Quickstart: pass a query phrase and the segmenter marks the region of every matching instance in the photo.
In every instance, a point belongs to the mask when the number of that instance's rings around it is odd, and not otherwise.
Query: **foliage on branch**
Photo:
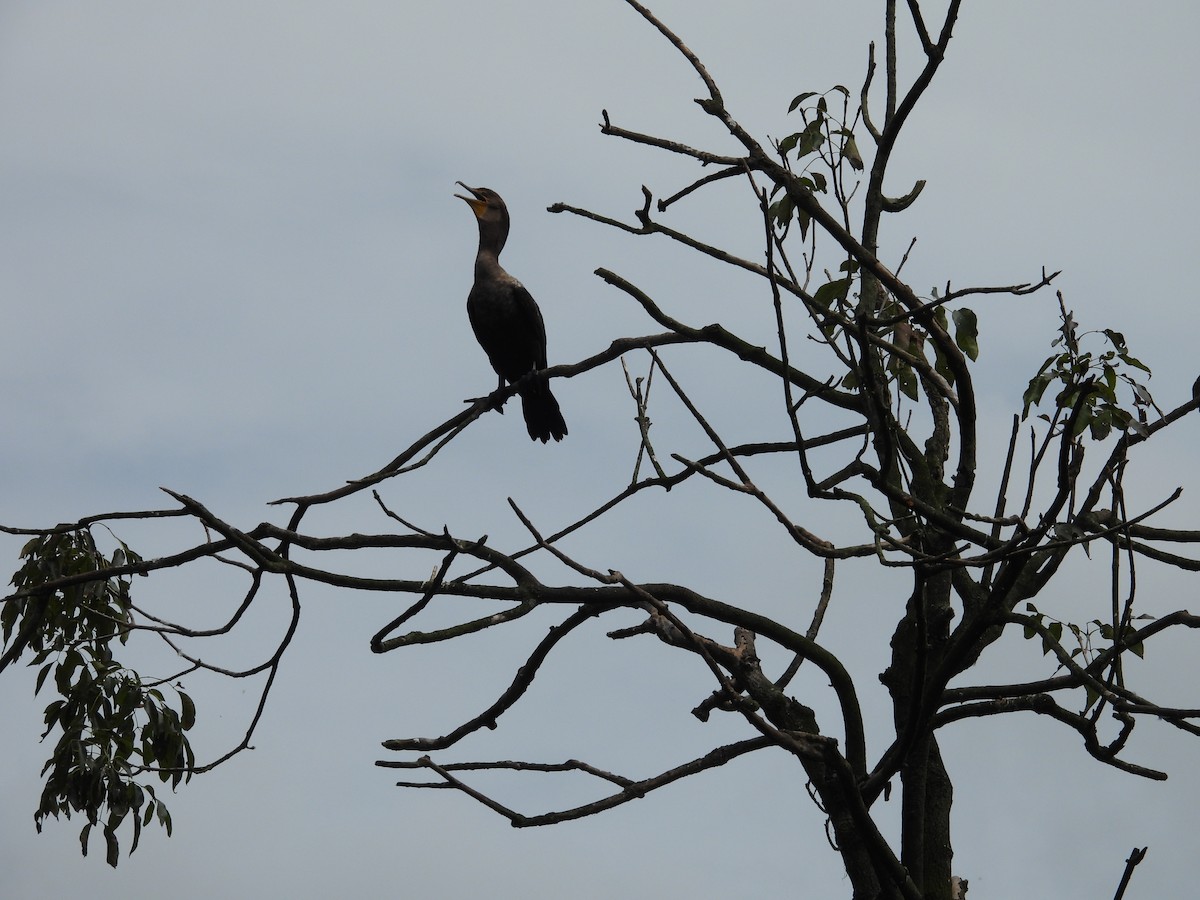
[[[1124,335],[1111,329],[1079,334],[1074,314],[1066,309],[1060,292],[1058,296],[1061,316],[1060,334],[1052,344],[1064,348],[1045,360],[1025,391],[1022,418],[1027,417],[1031,408],[1040,404],[1047,388],[1056,383],[1061,386],[1053,401],[1059,413],[1080,409],[1072,424],[1072,437],[1077,437],[1088,429],[1094,441],[1104,441],[1115,428],[1145,435],[1150,409],[1162,416],[1145,384],[1131,374],[1134,369],[1150,376],[1150,368],[1129,353]],[[1101,352],[1083,349],[1082,341],[1100,336],[1106,339],[1109,348]],[[1131,398],[1132,410],[1121,404],[1117,389],[1122,385],[1126,386]],[[1042,415],[1043,421],[1052,422],[1051,416]]]
[[[89,527],[50,530],[29,540],[20,554],[25,561],[11,581],[16,591],[0,611],[6,653],[0,661],[0,671],[27,651],[33,655],[28,665],[39,666],[35,689],[39,694],[49,679],[60,696],[45,708],[43,741],[57,730],[60,734],[42,772],[46,779],[34,822],[40,832],[44,819],[82,812],[88,819],[79,836],[85,856],[93,826],[101,825],[109,865],[117,866],[119,855],[118,830],[128,816],[132,824],[131,852],[137,848],[142,827],[155,819],[171,834],[170,813],[145,776],[151,776],[174,787],[189,778],[194,759],[186,733],[195,723],[195,705],[185,692],[175,689],[181,711],[173,709],[160,685],[144,683],[138,672],[121,664],[113,654],[113,643],[125,644],[134,625],[129,576],[114,573],[139,565],[143,560],[121,540],[110,558],[98,549]]]

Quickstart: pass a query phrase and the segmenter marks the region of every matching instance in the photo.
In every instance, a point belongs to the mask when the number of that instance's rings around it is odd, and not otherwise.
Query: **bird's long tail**
[[[551,438],[559,442],[569,432],[558,403],[551,390],[547,379],[536,375],[528,380],[520,390],[523,414],[531,439],[546,442]]]

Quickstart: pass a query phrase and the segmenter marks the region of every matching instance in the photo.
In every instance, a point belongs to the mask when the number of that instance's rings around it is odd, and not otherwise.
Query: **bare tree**
[[[755,278],[771,301],[774,345],[761,347],[723,323],[695,324],[613,270],[595,274],[641,307],[659,331],[621,338],[584,360],[547,369],[549,378],[567,378],[621,362],[640,429],[633,477],[604,503],[548,534],[510,501],[530,537],[523,547],[496,547],[485,538],[423,528],[396,512],[377,488],[397,478],[420,478],[423,466],[516,391],[503,387],[424,434],[380,470],[323,493],[279,499],[287,521],[240,530],[193,498],[174,493],[170,508],[90,516],[55,528],[4,529],[31,537],[2,615],[6,647],[0,670],[28,653],[61,695],[47,710],[47,732],[60,731],[38,817],[85,812],[90,826],[102,823],[110,862],[117,863],[117,829],[131,812],[135,838],[152,813],[171,823],[147,780],[179,781],[219,764],[248,746],[295,628],[306,583],[414,598],[372,637],[371,651],[386,653],[500,629],[539,609],[562,611],[492,704],[442,736],[389,739],[380,766],[420,772],[402,786],[460,791],[520,827],[547,825],[597,814],[748,754],[776,747],[795,757],[857,897],[949,898],[966,890],[952,874],[951,784],[939,747],[939,732],[964,719],[1032,710],[1077,733],[1091,758],[1135,776],[1167,778],[1125,755],[1130,733],[1147,716],[1196,735],[1198,711],[1160,705],[1129,684],[1123,662],[1163,631],[1200,625],[1186,610],[1142,614],[1137,606],[1135,569],[1146,562],[1194,572],[1200,561],[1162,547],[1200,542],[1200,532],[1156,528],[1150,520],[1180,493],[1139,506],[1123,489],[1139,448],[1200,405],[1196,396],[1164,413],[1140,380],[1147,371],[1116,330],[1082,333],[1060,292],[1054,351],[1028,384],[992,493],[979,497],[980,421],[972,365],[979,348],[977,319],[964,302],[1046,292],[1058,274],[1044,271],[1018,284],[918,292],[900,276],[907,257],[886,262],[878,253],[881,224],[918,200],[924,181],[895,196],[884,192],[889,162],[911,113],[943,64],[961,2],[950,0],[935,18],[915,0],[885,2],[881,59],[872,43],[861,88],[805,91],[790,104],[798,130],[777,141],[761,141],[741,126],[704,65],[676,34],[635,0],[625,0],[695,70],[707,92],[696,102],[738,146],[736,154],[710,152],[602,119],[602,134],[671,155],[705,172],[663,200],[646,190],[631,222],[561,203],[550,209],[639,236],[661,236]],[[496,723],[520,701],[545,662],[577,629],[620,610],[640,610],[645,620],[607,632],[614,641],[652,635],[641,647],[696,656],[708,673],[707,697],[691,712],[703,722],[718,713],[744,721],[745,737],[648,777],[625,776],[579,760],[441,762],[433,755]],[[796,554],[823,564],[810,625],[803,634],[753,608],[707,596],[700,585],[634,582],[616,569],[596,570],[560,548],[619,506],[651,491],[665,504],[672,488],[690,481],[744,497],[788,538]],[[858,686],[836,650],[820,642],[821,623],[833,597],[839,560],[870,559],[907,583],[880,611],[895,617],[890,657],[881,676],[893,703],[887,746],[868,747]],[[766,376],[790,440],[735,442],[713,425],[668,361],[691,348],[704,344],[732,370],[747,367]],[[215,560],[247,579],[242,603],[223,627],[197,631],[132,598],[133,577],[192,565]],[[169,686],[198,671],[236,678],[266,674],[261,697],[242,741],[219,759],[197,765],[186,738],[196,713],[188,694]],[[267,579],[283,579],[292,602],[291,627],[258,666],[234,671],[202,661],[196,644],[235,629]],[[724,182],[739,184],[761,223],[761,258],[740,257],[668,222],[665,213]],[[538,813],[512,809],[478,787],[477,773],[492,769],[585,773],[599,785],[594,801]],[[1089,624],[1059,622],[1032,605],[1071,557],[1107,549],[1111,591]],[[122,544],[102,552],[92,532],[157,517],[200,522],[207,540],[152,560]],[[1040,642],[1055,668],[1002,684],[977,683],[970,675],[982,652],[1013,628]],[[386,528],[326,537],[305,529],[311,512],[370,490]],[[158,637],[181,662],[181,671],[153,682],[115,660],[116,643],[139,631]],[[651,425],[651,386],[676,398],[706,437],[702,447],[662,448]],[[410,552],[414,569],[435,553],[440,560],[429,577],[379,578],[324,562],[378,549]],[[818,722],[815,697],[788,693],[803,663],[821,670],[833,694],[838,722]],[[423,612],[456,596],[493,605],[485,615],[419,631]],[[809,502],[791,505],[761,487],[754,473],[767,461],[784,466]],[[873,811],[899,776],[903,834],[897,846],[880,832]],[[899,79],[897,30],[914,34],[921,55],[911,84]],[[852,512],[859,535],[847,543],[824,532],[831,508]],[[539,579],[524,561],[535,553],[558,561],[562,584]],[[776,669],[761,661],[782,651],[791,662]],[[1131,854],[1123,884],[1145,851]],[[629,374],[644,359],[646,376]]]

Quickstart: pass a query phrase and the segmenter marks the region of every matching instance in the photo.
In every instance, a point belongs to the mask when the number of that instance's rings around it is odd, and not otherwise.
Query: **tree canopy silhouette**
[[[630,442],[631,477],[570,521],[547,526],[510,501],[529,538],[521,546],[502,545],[401,510],[386,493],[395,482],[420,478],[451,442],[472,442],[474,424],[528,385],[502,385],[412,440],[390,463],[321,492],[275,501],[276,520],[240,528],[198,499],[168,490],[172,503],[160,509],[97,514],[52,527],[4,528],[29,538],[0,614],[5,646],[0,670],[24,659],[38,667],[37,688],[58,695],[45,710],[46,735],[56,735],[36,820],[79,813],[86,817],[82,846],[97,825],[106,840],[107,860],[119,861],[119,830],[128,821],[136,848],[140,829],[155,819],[172,824],[153,782],[177,786],[249,747],[290,644],[309,585],[386,595],[396,599],[395,615],[380,624],[369,649],[379,654],[524,628],[536,642],[485,709],[467,711],[442,735],[384,739],[379,766],[403,771],[402,787],[447,789],[472,798],[519,828],[589,817],[653,793],[680,780],[766,750],[793,758],[857,898],[948,898],[966,890],[953,871],[952,787],[939,736],[968,719],[1031,711],[1078,735],[1081,751],[1098,763],[1142,778],[1167,778],[1129,752],[1129,735],[1150,719],[1196,736],[1198,713],[1143,691],[1127,668],[1165,632],[1200,627],[1200,617],[1138,596],[1137,567],[1200,568],[1188,551],[1200,532],[1159,527],[1154,518],[1181,495],[1126,496],[1127,477],[1142,449],[1200,406],[1195,394],[1162,409],[1146,387],[1149,370],[1116,329],[1083,330],[1050,270],[1022,275],[1011,284],[921,289],[902,276],[908,254],[886,259],[880,252],[880,230],[918,201],[926,182],[893,186],[888,163],[921,99],[943,66],[961,6],[885,0],[881,46],[869,48],[863,81],[857,88],[817,85],[796,94],[779,140],[752,135],[685,41],[636,0],[626,0],[704,85],[697,103],[711,119],[724,150],[706,150],[601,117],[601,135],[669,155],[679,162],[679,187],[659,199],[645,186],[630,217],[558,202],[549,209],[574,225],[666,240],[741,273],[751,287],[732,303],[730,319],[698,320],[686,300],[599,267],[595,275],[636,306],[648,320],[646,332],[610,340],[588,358],[548,367],[540,377],[554,381],[622,365],[637,429]],[[444,761],[437,754],[493,727],[522,702],[548,658],[561,656],[575,633],[604,621],[611,639],[636,643],[639,654],[682,654],[696,660],[699,720],[736,719],[743,735],[651,774],[613,772],[585,759]],[[598,522],[634,500],[669,505],[684,484],[745,500],[745,515],[772,521],[797,560],[815,561],[820,573],[803,621],[756,596],[717,597],[703,583],[646,582],[591,564],[588,537]],[[989,347],[974,307],[987,308],[1019,295],[1055,304],[1061,322],[1038,371],[1018,374],[1023,407],[1004,413],[1000,454],[980,436],[998,431],[978,397],[974,361]],[[876,614],[895,624],[877,673],[892,706],[890,722],[867,722],[861,697],[867,688],[820,632],[844,564],[880,566],[894,591],[880,597]],[[196,761],[187,734],[204,720],[185,685],[204,675],[261,679],[261,696],[241,741],[213,760]],[[154,574],[214,561],[245,579],[240,604],[219,628],[195,628],[156,607]],[[237,629],[266,582],[282,582],[291,605],[291,623],[257,664],[233,670],[202,654],[204,641]],[[496,769],[549,775],[570,770],[594,778],[595,799],[575,806],[538,811],[515,808],[480,787],[479,776]],[[731,429],[680,372],[700,352],[731,379],[750,373],[775,415]],[[688,227],[687,205],[709,191],[737,189],[755,219],[757,255],[742,255]],[[1092,598],[1091,619],[1068,622],[1040,599],[1081,555],[1109,571],[1110,593]],[[1007,633],[1037,641],[1048,663],[990,684],[974,674],[980,656]],[[146,559],[115,536],[125,520],[203,525],[204,539]],[[310,527],[313,512],[359,495],[372,496],[378,517],[354,531],[328,535]],[[180,660],[176,671],[150,677],[128,656],[133,637],[160,640]],[[757,303],[771,319],[771,341],[740,332],[732,304]],[[653,417],[683,415],[696,427],[692,442],[661,438]],[[899,837],[889,836],[876,817],[880,800],[898,792],[902,814]],[[899,29],[906,28],[919,54],[907,83],[901,78]],[[394,578],[356,568],[355,561],[386,550]],[[459,615],[461,597],[486,605],[482,615]],[[803,666],[819,670],[818,683],[796,680]],[[1130,855],[1125,883],[1144,850]]]

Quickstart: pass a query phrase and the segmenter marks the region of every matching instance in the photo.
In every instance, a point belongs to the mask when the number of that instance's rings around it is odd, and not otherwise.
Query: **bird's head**
[[[501,252],[506,242],[510,223],[508,211],[502,198],[494,191],[488,188],[473,188],[459,181],[458,184],[468,191],[471,196],[459,194],[454,195],[467,202],[478,220],[480,239],[480,252],[489,251],[497,255]]]
[[[473,188],[460,181],[456,183],[469,192],[471,196],[459,194],[453,195],[463,200],[469,205],[476,216],[482,222],[494,222],[507,224],[509,218],[506,206],[502,198],[494,191],[485,187]]]

